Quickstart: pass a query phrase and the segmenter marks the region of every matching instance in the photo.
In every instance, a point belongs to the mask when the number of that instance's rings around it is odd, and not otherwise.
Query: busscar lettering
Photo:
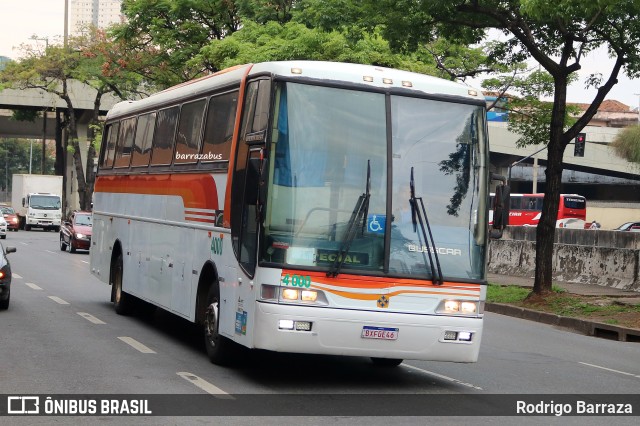
[[[460,249],[456,249],[443,247],[438,247],[435,251],[433,247],[420,246],[409,244],[407,249],[411,252],[415,252],[422,253],[429,251],[429,252],[434,253],[436,250],[438,255],[445,255],[462,256],[462,252]]]

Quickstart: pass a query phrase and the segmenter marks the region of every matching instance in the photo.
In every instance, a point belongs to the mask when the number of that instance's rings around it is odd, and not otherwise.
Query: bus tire
[[[111,270],[111,281],[112,289],[111,300],[113,300],[115,312],[120,315],[127,315],[131,313],[133,301],[131,296],[126,293],[122,290],[123,272],[123,261],[122,254],[118,253],[117,257],[112,261]]]
[[[207,354],[210,361],[217,365],[226,365],[230,364],[233,358],[233,349],[234,342],[219,334],[219,320],[221,316],[220,303],[220,295],[219,285],[216,283],[210,286],[207,297],[204,315],[203,327],[204,341]]]
[[[371,360],[375,366],[384,367],[395,367],[399,365],[403,362],[403,359],[383,358],[372,357]]]

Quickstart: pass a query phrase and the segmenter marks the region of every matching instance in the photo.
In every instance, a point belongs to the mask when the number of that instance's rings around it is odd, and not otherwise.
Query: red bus
[[[537,226],[541,215],[544,193],[530,194],[519,194],[511,193],[510,198],[509,225],[520,226]],[[586,221],[586,201],[585,197],[575,194],[561,194],[556,225],[561,228],[575,228],[584,229]],[[490,206],[493,206],[493,198],[494,194],[492,192]],[[490,221],[494,213],[490,210]]]

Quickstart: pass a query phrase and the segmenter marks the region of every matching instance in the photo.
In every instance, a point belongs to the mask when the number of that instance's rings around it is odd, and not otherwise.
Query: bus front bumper
[[[262,349],[283,352],[375,357],[386,358],[460,362],[473,362],[477,361],[482,334],[482,318],[477,318],[354,310],[299,306],[258,302],[255,321],[254,347]],[[284,324],[292,322],[311,322],[311,331],[302,331],[280,328]],[[379,334],[396,329],[396,333],[386,333],[386,337],[396,338],[391,340],[363,337],[365,328],[369,330],[382,330]],[[469,341],[456,338],[452,340],[452,336],[471,337]]]

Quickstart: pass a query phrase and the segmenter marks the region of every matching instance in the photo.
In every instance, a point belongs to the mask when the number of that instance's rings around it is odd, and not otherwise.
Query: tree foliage
[[[487,36],[489,29],[502,35],[492,43],[487,53],[490,59],[506,64],[522,62],[529,59],[536,61],[551,78],[554,98],[549,105],[536,104],[541,110],[541,118],[520,120],[531,125],[525,133],[542,133],[526,143],[535,143],[543,137],[547,144],[546,191],[536,242],[536,266],[534,292],[540,294],[550,292],[552,283],[553,244],[561,184],[564,151],[568,145],[593,117],[622,71],[632,78],[640,76],[640,59],[637,47],[640,42],[640,3],[631,0],[428,0],[417,1],[365,0],[385,21],[385,34],[395,46],[406,49],[430,42],[441,36],[457,42],[477,43]],[[598,88],[589,108],[572,123],[568,120],[567,87],[576,72],[581,69],[581,62],[586,55],[602,46],[607,48],[614,64],[604,75],[590,75],[585,84]],[[540,79],[536,84],[542,88],[549,84]],[[543,125],[543,120],[549,120],[548,125]]]
[[[95,89],[95,95],[91,123],[95,125],[99,122],[100,101],[106,93],[114,93],[124,99],[135,93],[140,82],[139,77],[121,69],[105,73],[104,65],[107,52],[113,52],[103,31],[88,27],[84,35],[69,38],[68,45],[50,44],[44,53],[27,45],[22,46],[22,57],[20,61],[9,63],[0,73],[0,82],[3,86],[24,89],[40,89],[57,96],[65,102],[66,108],[64,124],[68,131],[69,152],[73,154],[75,173],[81,209],[89,209],[92,196],[95,178],[93,167],[96,150],[95,138],[92,132],[94,127],[90,126],[89,142],[87,152],[86,165],[83,169],[82,152],[78,136],[75,107],[69,88],[74,81],[83,83]],[[57,174],[63,174],[62,159],[65,150],[58,146],[56,168]]]
[[[624,129],[617,134],[612,144],[614,149],[618,155],[630,162],[640,163],[640,125],[633,125],[635,126],[630,126]]]

